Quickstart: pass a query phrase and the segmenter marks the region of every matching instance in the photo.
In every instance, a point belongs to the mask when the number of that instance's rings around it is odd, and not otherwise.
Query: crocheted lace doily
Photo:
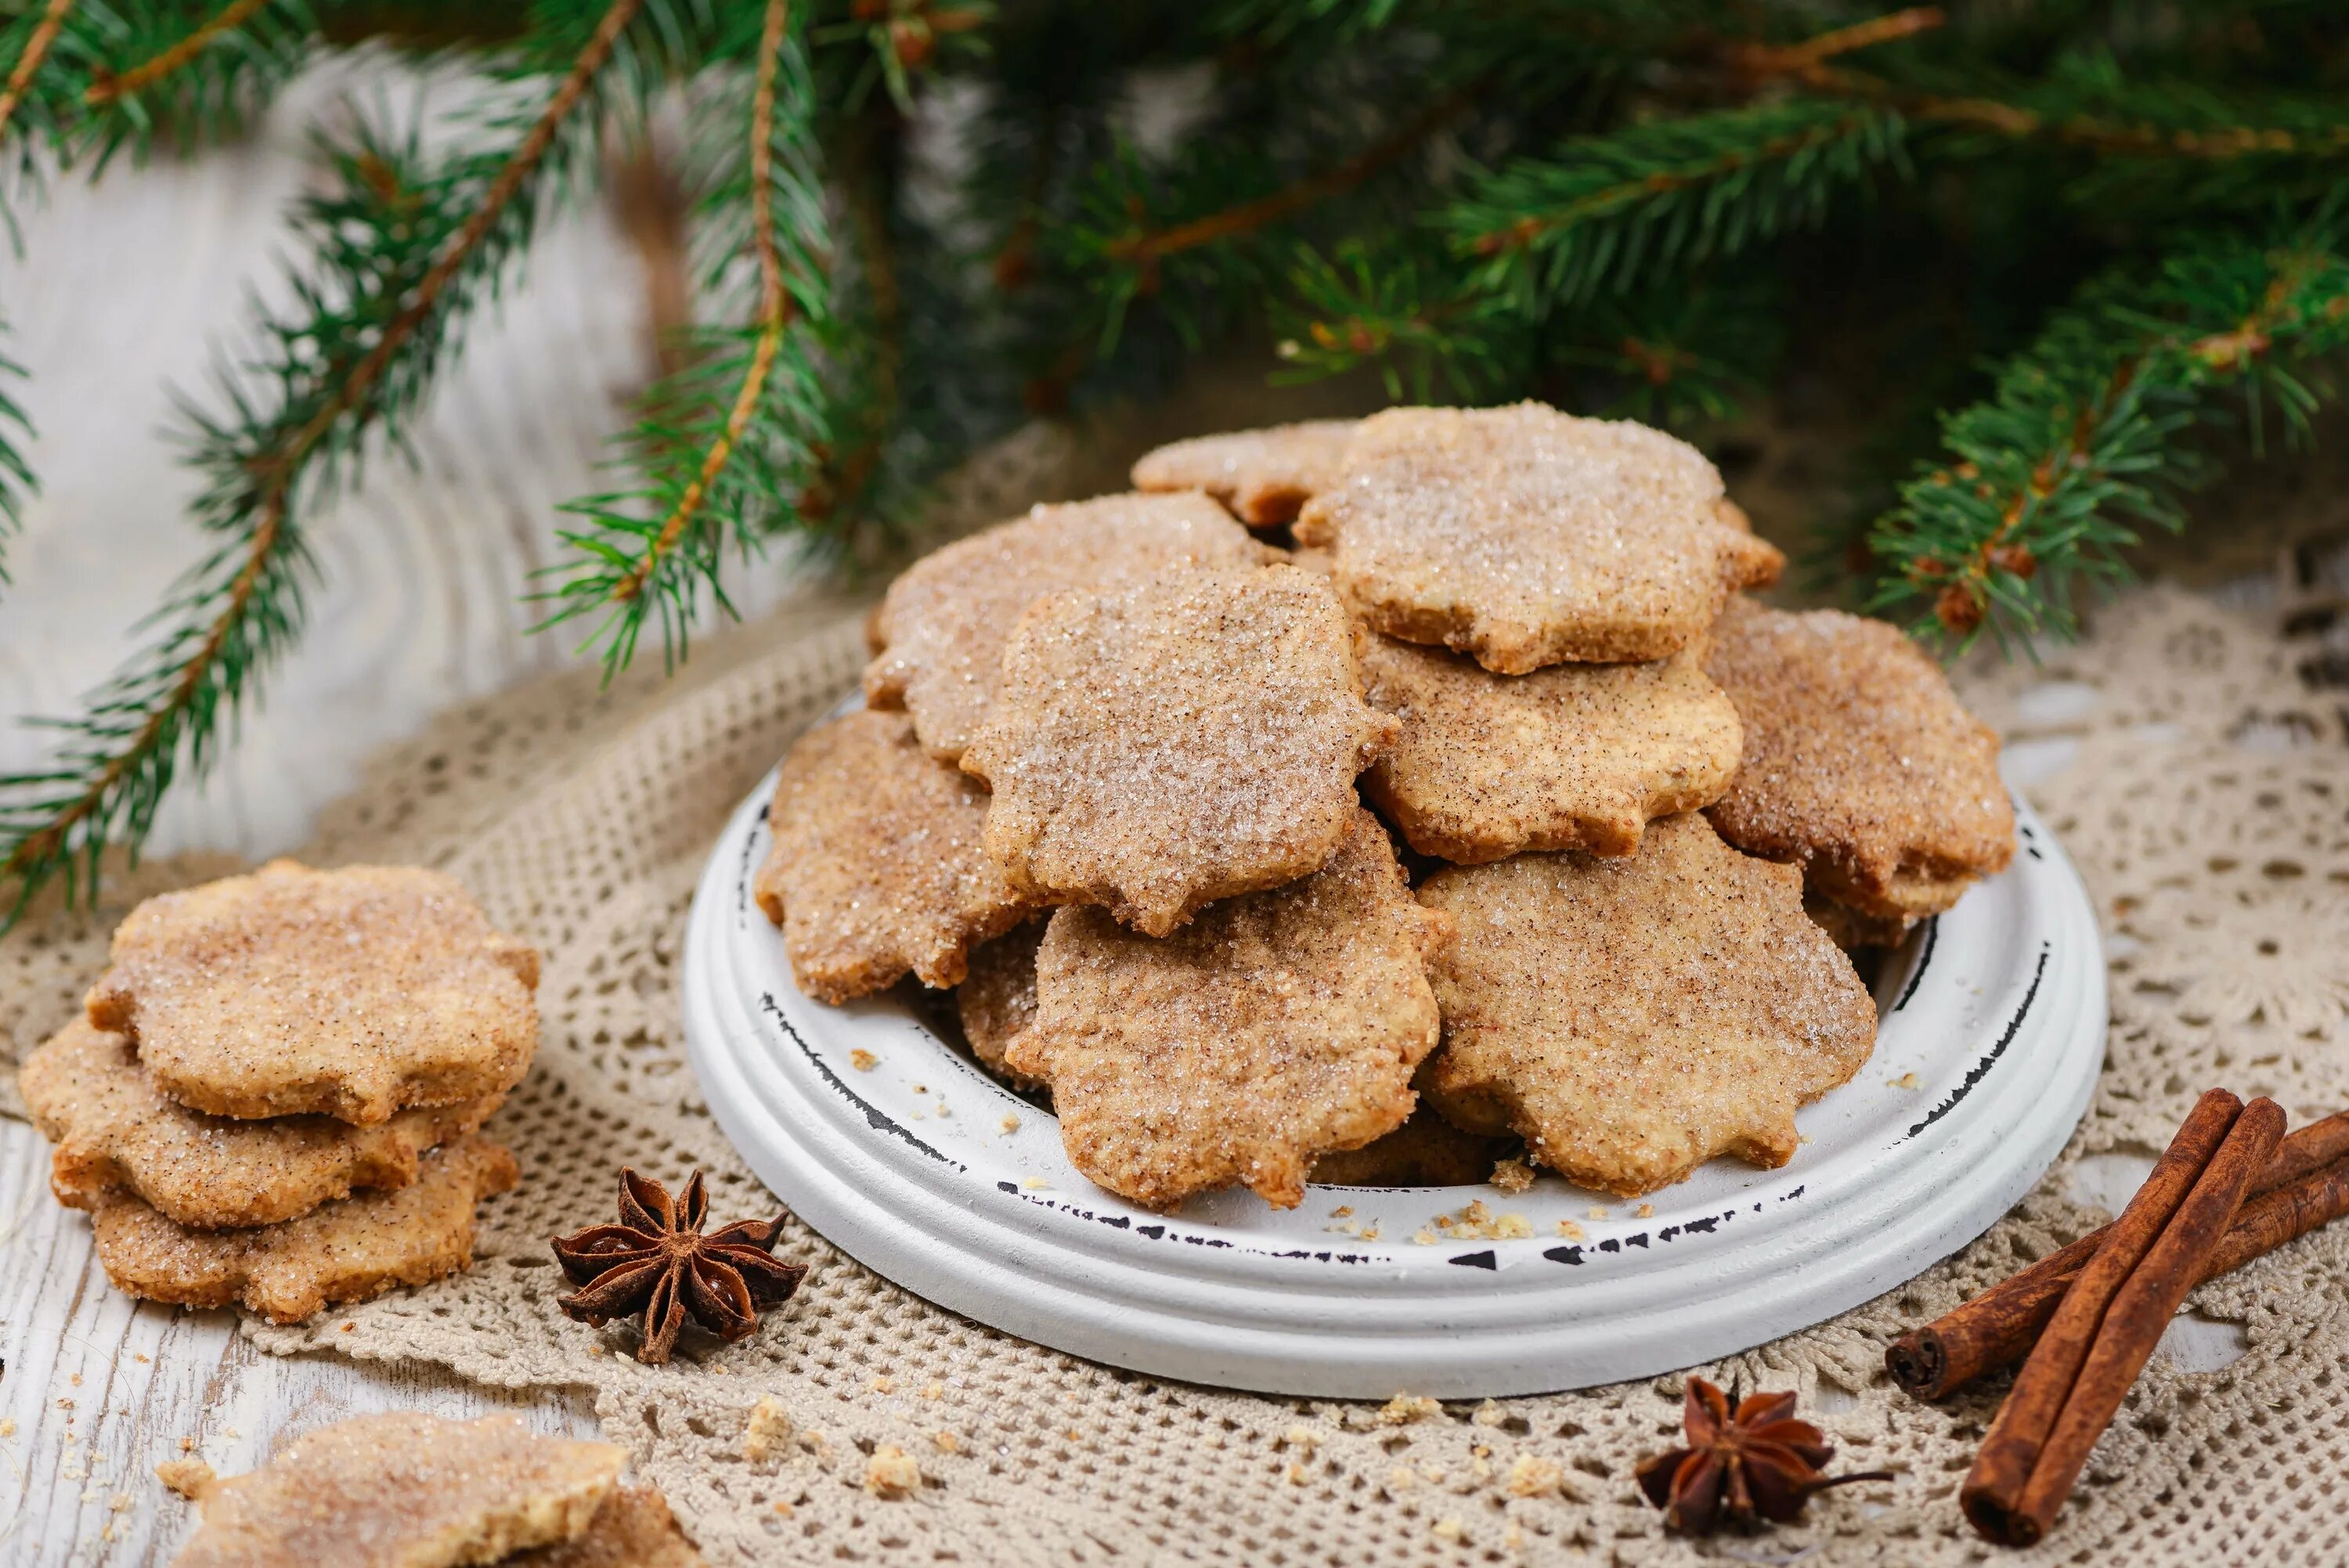
[[[1796,1388],[1854,1468],[1890,1468],[1898,1480],[1825,1495],[1799,1527],[1701,1546],[1667,1538],[1631,1480],[1635,1460],[1673,1439],[1680,1378],[1436,1410],[1392,1425],[1371,1405],[1270,1399],[1159,1381],[1085,1363],[972,1325],[895,1288],[794,1224],[781,1249],[814,1265],[799,1297],[738,1346],[690,1339],[670,1367],[636,1366],[626,1327],[593,1331],[560,1317],[547,1237],[605,1215],[623,1161],[674,1182],[704,1166],[723,1220],[770,1207],[699,1102],[678,1040],[678,937],[691,886],[723,813],[856,676],[862,655],[854,605],[811,601],[700,654],[678,682],[563,677],[460,710],[378,764],[364,791],[331,813],[311,857],[410,861],[448,868],[544,952],[544,1044],[532,1077],[492,1127],[522,1158],[523,1186],[486,1206],[478,1264],[466,1275],[253,1337],[268,1349],[433,1361],[487,1385],[590,1387],[603,1424],[666,1493],[712,1559],[1278,1564],[1742,1561],[1952,1563],[1982,1559],[1953,1497],[2004,1383],[1929,1408],[1898,1394],[1879,1371],[1882,1341],[2092,1226],[2101,1216],[2065,1196],[2077,1161],[2158,1146],[2205,1086],[2276,1095],[2298,1119],[2349,1102],[2349,654],[2320,631],[2281,635],[2274,616],[2156,590],[2104,610],[2087,644],[2033,665],[1971,665],[1961,682],[2087,879],[2110,946],[2113,1019],[2109,1062],[2088,1119],[2039,1191],[1964,1253],[1856,1312],[1702,1372],[1724,1384]],[[2012,1561],[2313,1562],[2349,1506],[2338,1455],[2349,1449],[2349,1225],[2303,1241],[2199,1293],[2199,1310],[2241,1324],[2248,1353],[2219,1371],[2189,1374],[2158,1357],[2099,1448],[2050,1545]],[[36,919],[0,947],[0,984],[19,1049],[71,1013],[119,904],[93,917]],[[903,1449],[922,1474],[911,1496],[868,1493],[866,1459],[881,1444]],[[176,865],[118,886],[115,900],[220,869]]]

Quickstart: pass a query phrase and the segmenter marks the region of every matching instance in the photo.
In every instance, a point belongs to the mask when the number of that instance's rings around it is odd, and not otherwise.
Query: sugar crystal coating
[[[156,1087],[187,1106],[216,1115],[254,1119],[314,1112],[367,1126],[386,1121],[401,1107],[447,1105],[502,1093],[524,1076],[536,1047],[536,952],[494,929],[465,888],[445,873],[416,867],[353,866],[317,872],[282,859],[249,873],[144,900],[115,931],[109,967],[88,995],[87,1016],[96,1027],[131,1037]]]
[[[184,1305],[222,1306],[238,1303],[274,1323],[300,1322],[331,1304],[368,1299],[398,1285],[427,1284],[471,1264],[475,1204],[481,1197],[510,1190],[520,1177],[508,1150],[473,1134],[422,1157],[416,1181],[394,1191],[361,1192],[281,1223],[249,1229],[199,1231],[174,1222],[137,1199],[112,1194],[100,1201],[92,1216],[98,1260],[116,1287],[133,1296]]]
[[[1722,618],[1706,657],[1707,672],[1727,690],[1744,722],[1746,740],[1737,774],[1709,814],[1723,838],[1754,854],[1801,863],[1813,890],[1880,921],[1904,922],[1950,907],[1975,879],[2004,870],[2015,851],[2013,804],[1997,772],[1998,738],[1964,710],[1938,665],[1900,631],[1886,623],[1834,611],[1782,612],[1740,599]]]
[[[1273,527],[1292,521],[1307,500],[1340,481],[1347,443],[1357,427],[1354,420],[1317,420],[1189,438],[1155,449],[1135,463],[1131,478],[1138,491],[1195,490],[1207,492],[1251,527]]]
[[[1069,907],[1055,913],[1038,956],[1038,1019],[1007,1051],[1011,1068],[1050,1084],[1064,1144],[1074,1164],[1092,1181],[1142,1205],[1165,1210],[1197,1193],[1242,1182],[1278,1207],[1297,1205],[1316,1157],[1365,1144],[1403,1123],[1414,1106],[1412,1074],[1437,1040],[1438,1019],[1423,962],[1444,939],[1447,923],[1413,903],[1384,829],[1356,807],[1336,855],[1321,872],[1286,886],[1212,904],[1191,925],[1163,940],[1133,934],[1096,908]]]
[[[1354,777],[1395,735],[1395,722],[1362,702],[1351,627],[1324,580],[1281,564],[1241,571],[1195,572],[1112,591],[1058,594],[1030,609],[1007,648],[997,708],[962,763],[991,785],[985,847],[1018,886],[1041,901],[1101,903],[1144,933],[1163,936],[1211,901],[1281,884],[1319,868],[1336,849],[1356,808]]]
[[[1332,550],[1334,580],[1351,610],[1373,628],[1406,641],[1452,645],[1497,673],[1519,674],[1560,662],[1623,662],[1658,659],[1689,645],[1716,616],[1730,592],[1775,581],[1785,562],[1775,548],[1720,519],[1721,480],[1712,466],[1685,443],[1636,423],[1578,418],[1531,403],[1496,409],[1394,408],[1362,421],[1348,449],[1344,481],[1305,505],[1295,528],[1300,544]]]
[[[304,1434],[254,1472],[200,1482],[193,1493],[204,1521],[175,1562],[181,1568],[435,1568],[509,1561],[514,1553],[580,1538],[614,1496],[626,1452],[616,1445],[538,1436],[511,1415],[462,1422],[404,1410],[354,1418]]]
[[[1739,755],[1740,725],[1729,698],[1703,674],[1693,650],[1646,664],[1557,665],[1519,676],[1500,676],[1444,650],[1373,636],[1363,652],[1368,700],[1402,721],[1401,738],[1364,776],[1365,793],[1417,851],[1465,864],[1496,860],[1525,850],[1578,849],[1606,855],[1633,854],[1648,820],[1710,804],[1727,786]]]
[[[1708,1158],[1723,1151],[1767,1167],[1785,1164],[1796,1148],[1795,1109],[1851,1078],[1873,1050],[1876,1008],[1847,959],[1804,913],[1798,871],[1746,856],[1723,843],[1700,813],[1654,822],[1637,856],[1607,860],[1577,853],[1528,854],[1487,865],[1443,869],[1420,886],[1419,899],[1455,919],[1458,935],[1433,965],[1444,1017],[1444,1047],[1422,1077],[1421,1087],[1450,1120],[1472,1130],[1521,1134],[1533,1158],[1582,1184],[1628,1197],[1682,1180]]]
[[[19,1074],[19,1088],[36,1125],[55,1145],[51,1187],[61,1204],[90,1210],[116,1192],[141,1198],[169,1220],[197,1229],[264,1225],[290,1220],[359,1188],[394,1189],[416,1180],[421,1151],[474,1130],[502,1103],[502,1091],[481,1099],[401,1111],[384,1123],[366,1128],[316,1115],[249,1119],[212,1117],[189,1109],[155,1089],[127,1040],[77,1019],[28,1057]]]
[[[1040,505],[1027,514],[938,550],[914,563],[893,583],[868,631],[877,653],[864,676],[864,691],[874,707],[906,708],[924,744],[936,758],[953,761],[966,748],[992,707],[1005,644],[1023,611],[1047,594],[1073,588],[1109,587],[1197,567],[1253,565],[1265,559],[1265,551],[1221,507],[1197,492],[1157,495],[1118,495],[1059,505]]]
[[[945,987],[962,980],[970,948],[1017,925],[1031,908],[980,849],[988,796],[970,779],[922,749],[905,714],[860,709],[803,734],[785,758],[769,813],[771,850],[754,879],[754,896],[771,920],[782,927],[794,977],[805,993],[833,1004],[875,991],[913,972],[927,985]]]

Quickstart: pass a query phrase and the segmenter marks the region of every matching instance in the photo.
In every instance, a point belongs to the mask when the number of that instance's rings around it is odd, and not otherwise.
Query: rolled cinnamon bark
[[[2106,1233],[2102,1228],[2011,1275],[1932,1323],[1894,1339],[1886,1349],[1886,1370],[1905,1391],[1920,1399],[1938,1399],[1977,1377],[2027,1355],[2077,1273]],[[2253,1233],[2268,1237],[2263,1245],[2211,1272],[2225,1272],[2349,1212],[2349,1184],[2314,1181],[2315,1174],[2349,1156],[2349,1112],[2339,1112],[2287,1134],[2251,1190],[2256,1196],[2290,1186],[2302,1194],[2288,1207],[2264,1207],[2248,1202],[2236,1229],[2249,1223],[2256,1211],[2263,1216]],[[2230,1230],[2227,1248],[2237,1246],[2235,1230]]]
[[[2109,1424],[2185,1297],[2218,1251],[2251,1183],[2272,1154],[2283,1132],[2285,1115],[2276,1102],[2261,1097],[2247,1104],[2187,1199],[2108,1308],[2081,1369],[1999,1539],[2023,1546],[2040,1541],[2067,1499],[2094,1446]]]
[[[2214,1088],[2201,1097],[2146,1180],[2076,1275],[2019,1374],[1960,1492],[1961,1507],[1981,1533],[1995,1541],[2017,1541],[2030,1525],[2020,1512],[2021,1497],[2095,1341],[2106,1308],[2158,1242],[2208,1167],[2242,1109],[2238,1097]]]

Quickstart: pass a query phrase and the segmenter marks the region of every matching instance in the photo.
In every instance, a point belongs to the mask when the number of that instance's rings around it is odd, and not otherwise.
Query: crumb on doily
[[[916,1461],[896,1444],[884,1444],[877,1447],[867,1461],[863,1485],[865,1491],[879,1498],[899,1498],[907,1495],[920,1485],[921,1476]]]
[[[1541,1456],[1522,1454],[1513,1461],[1507,1473],[1506,1486],[1510,1495],[1520,1498],[1529,1498],[1550,1495],[1560,1491],[1564,1480],[1563,1467],[1556,1461]]]
[[[778,1445],[793,1433],[793,1424],[783,1405],[773,1395],[761,1395],[749,1413],[742,1445],[744,1458],[753,1463],[763,1463],[773,1455]]]
[[[1379,1425],[1398,1426],[1412,1424],[1423,1419],[1442,1417],[1442,1407],[1437,1400],[1429,1397],[1399,1393],[1376,1412],[1373,1418]]]

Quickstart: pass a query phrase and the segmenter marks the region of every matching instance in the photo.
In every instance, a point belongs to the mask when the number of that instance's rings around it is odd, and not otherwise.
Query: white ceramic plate
[[[1804,1145],[1785,1168],[1765,1171],[1723,1158],[1641,1203],[1610,1200],[1547,1175],[1519,1196],[1490,1188],[1311,1188],[1301,1208],[1280,1212],[1243,1191],[1193,1201],[1173,1218],[1137,1209],[1085,1181],[1064,1156],[1055,1122],[932,1032],[905,1000],[886,995],[835,1009],[794,988],[781,936],[750,899],[750,880],[767,851],[768,779],[737,811],[709,859],[688,923],[684,990],[688,1052],[717,1120],[765,1182],[811,1225],[858,1260],[931,1301],[1028,1339],[1118,1366],[1216,1385],[1323,1397],[1514,1395],[1644,1377],[1728,1355],[1826,1319],[1902,1282],[1980,1233],[2034,1184],[2079,1121],[2100,1065],[2107,1014],[2096,928],[2078,878],[2043,826],[2019,807],[2023,847],[2012,869],[1923,928],[1885,968],[1876,1052],[1854,1080],[1800,1113]],[[1474,1201],[1528,1222],[1533,1239],[1413,1241]]]

